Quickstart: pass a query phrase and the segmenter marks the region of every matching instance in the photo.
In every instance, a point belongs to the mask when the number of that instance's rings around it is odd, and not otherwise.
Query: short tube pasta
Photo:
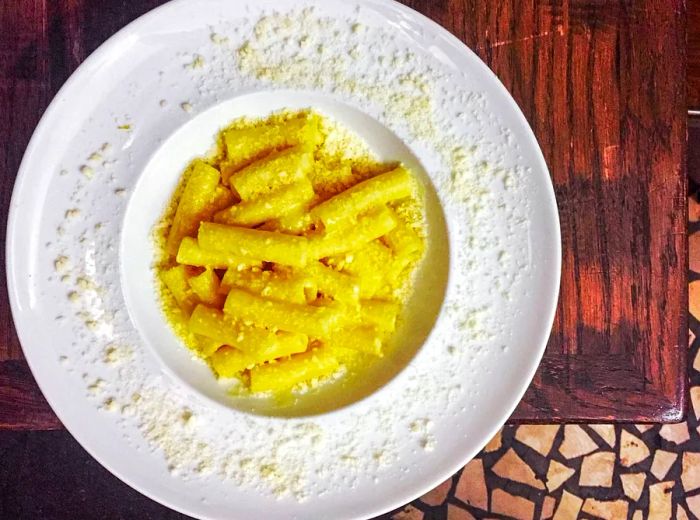
[[[253,163],[232,176],[230,182],[243,201],[249,201],[274,191],[279,188],[297,181],[303,180],[313,164],[313,154],[301,147],[296,147],[273,153],[269,156]]]
[[[314,197],[313,187],[308,179],[304,178],[290,184],[283,186],[272,192],[230,207],[215,214],[214,221],[225,224],[247,226],[256,226],[269,220],[282,218],[304,208]]]
[[[266,231],[258,230],[207,222],[203,222],[200,226],[198,236],[200,246],[205,249],[224,252],[234,255],[266,262],[274,262],[283,265],[302,267],[307,264],[309,246],[307,238]]]
[[[325,307],[296,304],[268,299],[234,287],[229,293],[224,304],[224,312],[230,316],[234,316],[241,320],[263,327],[304,334],[316,338],[328,338],[343,320],[344,315],[339,308]]]
[[[360,183],[321,203],[311,210],[312,217],[320,219],[326,227],[331,227],[357,218],[368,210],[382,206],[391,201],[411,196],[414,188],[414,182],[410,173],[404,167],[399,167],[389,172],[378,175]]]
[[[360,218],[356,225],[333,232],[329,232],[319,237],[315,237],[309,241],[312,258],[318,259],[340,254],[356,249],[384,235],[393,229],[397,223],[396,218],[392,212],[383,207]]]
[[[181,242],[177,253],[176,260],[178,263],[192,266],[209,267],[217,269],[231,268],[240,270],[252,267],[261,267],[261,261],[257,260],[247,259],[237,255],[222,251],[201,248],[198,243],[197,239],[190,237],[184,237]]]

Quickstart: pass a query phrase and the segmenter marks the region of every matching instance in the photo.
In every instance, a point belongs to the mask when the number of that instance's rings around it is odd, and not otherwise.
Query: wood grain
[[[506,0],[498,3],[481,0],[405,0],[408,4],[446,27],[478,53],[514,96],[537,135],[552,175],[560,211],[563,248],[563,275],[559,309],[543,365],[515,416],[513,421],[672,421],[681,418],[685,407],[685,361],[687,342],[685,116],[686,20],[683,0]],[[31,131],[52,95],[84,57],[117,29],[160,2],[132,0],[6,0],[0,3],[0,41],[2,76],[0,83],[2,215],[5,219],[13,179]],[[21,356],[4,292],[0,301],[0,359],[18,360]],[[27,427],[27,420],[14,419],[0,408],[0,427]],[[4,401],[17,399],[17,392],[5,390]],[[46,428],[57,424],[46,419]]]

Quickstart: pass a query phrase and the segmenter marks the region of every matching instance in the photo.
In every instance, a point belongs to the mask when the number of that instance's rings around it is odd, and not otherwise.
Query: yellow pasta
[[[320,378],[330,376],[338,370],[339,363],[331,349],[319,348],[311,351],[293,356],[288,360],[257,366],[250,371],[250,386],[252,392],[279,392],[291,389],[296,385]]]
[[[196,298],[189,285],[189,276],[186,266],[178,265],[161,273],[161,277],[166,286],[175,299],[180,308],[187,314],[191,312],[196,302]]]
[[[202,249],[199,245],[197,239],[190,237],[184,237],[181,242],[177,253],[176,260],[179,264],[183,264],[193,266],[208,267],[216,269],[232,268],[241,270],[252,267],[261,267],[261,261],[249,259],[222,251]]]
[[[196,231],[200,221],[206,218],[212,212],[211,208],[212,204],[218,197],[222,197],[221,191],[217,189],[220,177],[218,170],[200,160],[194,162],[190,168],[190,176],[180,198],[167,239],[166,248],[169,254],[176,255],[182,237],[193,235]]]
[[[283,186],[305,179],[313,164],[313,153],[306,150],[302,147],[298,146],[278,152],[274,152],[270,155],[249,165],[232,176],[230,182],[243,201],[250,201],[263,195],[268,194]]]
[[[391,171],[373,177],[346,190],[313,208],[311,212],[312,217],[320,219],[326,227],[331,227],[355,219],[360,215],[373,208],[380,207],[391,201],[411,196],[414,184],[411,174],[404,167],[399,167]]]
[[[373,240],[381,237],[393,229],[397,223],[395,215],[384,206],[360,218],[355,226],[327,232],[322,236],[311,239],[309,244],[312,258],[318,259],[340,254],[359,248]]]
[[[280,333],[271,335],[271,340],[266,344],[255,350],[244,351],[228,346],[219,349],[211,355],[211,365],[220,377],[234,377],[243,370],[250,369],[257,365],[277,359],[303,352],[307,349],[308,342],[305,336]]]
[[[269,262],[273,262],[285,265],[302,267],[307,263],[309,247],[308,240],[304,237],[288,235],[274,232],[230,226],[215,223],[203,222],[199,229],[198,238],[201,248],[229,253],[233,255]]]
[[[304,270],[313,280],[318,290],[325,296],[346,303],[357,303],[360,293],[360,287],[358,279],[346,273],[340,272],[319,262],[310,262]]]
[[[305,177],[288,185],[283,186],[268,194],[264,194],[253,200],[242,202],[219,212],[214,217],[214,221],[225,224],[247,226],[256,226],[269,220],[281,218],[301,210],[313,199],[314,193],[312,185]]]
[[[208,268],[200,274],[189,278],[188,282],[194,293],[201,302],[213,306],[220,307],[224,301],[221,294],[219,293],[220,281],[213,269]]]
[[[376,356],[382,356],[382,341],[376,329],[370,326],[356,326],[344,330],[331,340],[328,341],[333,347],[358,351]]]
[[[397,301],[379,300],[361,300],[360,313],[361,321],[372,325],[381,331],[392,332],[396,329],[396,322],[400,309],[400,305]]]
[[[202,305],[197,305],[189,318],[189,327],[191,332],[217,342],[221,345],[228,345],[234,347],[243,352],[253,354],[257,352],[279,352],[287,348],[301,348],[297,345],[303,344],[304,348],[300,351],[305,350],[308,340],[307,335],[282,331],[275,333],[263,328],[250,326],[228,317],[221,311]],[[288,354],[279,354],[278,357]]]
[[[393,256],[391,250],[384,246],[379,240],[375,240],[349,253],[330,258],[329,262],[339,267],[342,272],[355,276],[359,280],[360,298],[371,298],[380,293],[387,282],[387,277],[393,262]]]
[[[297,145],[301,145],[312,149],[318,144],[321,137],[318,126],[318,118],[313,115],[305,115],[280,122],[275,122],[267,124],[225,130],[222,135],[226,150],[226,159],[222,165],[222,172],[225,183],[233,173],[257,159],[272,151]]]
[[[224,305],[224,312],[245,322],[249,322],[261,327],[265,327],[304,334],[317,338],[328,338],[343,322],[345,315],[338,307],[302,305],[268,299],[237,288],[231,288]]]
[[[269,271],[228,269],[222,280],[221,285],[224,292],[228,293],[232,287],[237,287],[268,298],[293,303],[303,304],[316,298],[317,287],[315,281],[308,276]]]
[[[377,163],[345,129],[311,111],[273,116],[261,121],[239,120],[219,134],[218,149],[206,160],[193,160],[156,233],[159,250],[157,271],[163,283],[164,310],[174,329],[190,349],[207,362],[217,377],[238,379],[251,392],[289,393],[326,382],[335,374],[347,378],[363,377],[362,368],[377,363],[394,363],[391,348],[401,348],[401,341],[391,341],[412,283],[411,275],[425,253],[421,187],[406,168]]]

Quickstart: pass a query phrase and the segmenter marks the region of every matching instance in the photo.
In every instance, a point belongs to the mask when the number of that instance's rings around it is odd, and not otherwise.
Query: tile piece
[[[691,402],[693,409],[694,414],[696,419],[700,419],[700,386],[695,386],[690,389]]]
[[[681,480],[685,491],[688,492],[700,487],[700,453],[692,452],[684,452],[682,460],[682,469]]]
[[[654,427],[653,425],[645,424],[638,424],[640,425],[635,425],[635,427],[640,433],[644,433]]]
[[[564,490],[555,513],[553,520],[577,520],[579,512],[583,503],[583,500],[577,496],[570,493]]]
[[[488,495],[484,476],[483,461],[480,459],[472,459],[463,470],[455,490],[455,496],[462,501],[470,505],[483,510],[488,510]]]
[[[689,196],[688,199],[688,218],[689,222],[697,222],[700,218],[700,205],[693,197]]]
[[[686,497],[686,504],[691,513],[700,519],[700,495],[695,495],[690,497]]]
[[[576,425],[566,425],[564,428],[564,439],[559,449],[560,453],[567,459],[571,459],[583,456],[596,450],[598,446],[580,426]]]
[[[633,513],[632,520],[644,520],[644,514],[642,510],[637,510]]]
[[[674,481],[665,481],[649,486],[649,503],[648,516],[649,520],[671,520],[672,510],[672,501],[671,492],[674,486]]]
[[[589,425],[611,448],[614,448],[616,443],[615,427],[611,424],[593,424]]]
[[[580,472],[579,481],[580,486],[612,487],[613,474],[615,462],[615,453],[611,452],[598,452],[587,456],[583,460]]]
[[[541,514],[540,516],[540,520],[548,520],[553,516],[554,510],[556,503],[556,499],[551,496],[546,496],[543,501],[542,506]]]
[[[555,437],[560,429],[560,425],[522,425],[516,429],[515,439],[528,446],[543,456],[547,456],[551,450]]]
[[[423,520],[424,516],[422,511],[409,504],[410,505],[405,506],[402,510],[397,513],[393,514],[392,520]]]
[[[623,429],[621,434],[620,449],[620,461],[623,466],[629,467],[644,460],[650,456],[650,452],[647,446],[642,440]]]
[[[552,492],[559,488],[564,482],[573,476],[576,471],[554,460],[550,460],[549,468],[547,472],[546,481],[547,489]]]
[[[697,280],[690,283],[688,287],[689,311],[696,319],[700,319],[700,280]]]
[[[607,501],[597,500],[593,498],[587,498],[583,505],[582,511],[593,516],[606,520],[618,520],[627,518],[628,509],[629,505],[627,501],[623,500],[615,500]]]
[[[544,484],[536,476],[534,472],[526,462],[525,463],[511,447],[492,467],[492,471],[497,475],[503,478],[522,483],[538,489],[544,490]]]
[[[502,430],[499,430],[483,449],[484,453],[488,453],[499,450],[501,446],[502,442]]]
[[[663,480],[678,457],[677,453],[670,452],[662,450],[656,450],[650,471],[659,481]]]
[[[687,422],[682,422],[675,424],[667,424],[661,427],[659,434],[662,438],[670,442],[673,442],[678,445],[682,444],[690,439]]]
[[[700,272],[700,232],[696,232],[688,237],[688,261],[690,270],[696,272]]]
[[[447,511],[447,520],[476,520],[472,514],[465,510],[453,504],[448,504]]]
[[[693,369],[696,371],[700,371],[700,350],[699,350],[695,357],[694,361],[693,362]],[[694,340],[694,335],[689,339]]]
[[[620,476],[624,493],[628,497],[634,501],[638,501],[643,491],[646,479],[646,473],[634,473],[632,474],[621,474]]]
[[[435,506],[442,504],[445,500],[451,488],[452,484],[452,479],[450,478],[439,485],[421,497],[420,500],[424,503],[428,505]]]
[[[683,507],[679,503],[677,506],[676,516],[676,520],[689,520],[687,513]]]
[[[503,490],[496,488],[491,495],[491,512],[514,518],[518,520],[533,520],[534,514],[535,504],[531,501],[525,498],[513,495]]]

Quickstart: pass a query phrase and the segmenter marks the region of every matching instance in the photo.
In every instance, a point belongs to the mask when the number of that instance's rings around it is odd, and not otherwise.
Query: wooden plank
[[[685,23],[683,2],[659,0],[632,3],[619,1],[500,2],[411,0],[409,4],[451,30],[481,56],[513,95],[536,133],[552,175],[560,210],[563,248],[563,267],[561,297],[547,358],[513,421],[585,420],[666,421],[681,418],[685,404],[686,292],[685,105]],[[556,380],[550,377],[554,370],[561,372]],[[616,360],[614,366],[597,360]],[[586,377],[576,377],[581,368]],[[634,385],[644,380],[641,390]]]
[[[561,299],[545,361],[513,421],[579,420],[662,421],[677,419],[684,409],[687,288],[686,284],[685,107],[685,19],[683,1],[651,0],[640,2],[583,0],[486,2],[479,0],[405,0],[410,5],[445,26],[474,49],[499,76],[519,104],[538,137],[552,175],[560,210],[564,256]],[[0,124],[2,177],[2,218],[6,218],[10,190],[22,153],[36,121],[52,95],[78,64],[110,34],[162,1],[126,2],[91,0],[7,0],[0,4],[0,24],[11,29],[1,33]],[[5,291],[0,291],[0,360],[21,357],[12,326]],[[28,371],[22,391],[35,396]]]
[[[10,429],[17,430],[47,430],[62,429],[63,425],[54,414],[38,388],[25,361],[21,360],[0,362],[0,430]]]

